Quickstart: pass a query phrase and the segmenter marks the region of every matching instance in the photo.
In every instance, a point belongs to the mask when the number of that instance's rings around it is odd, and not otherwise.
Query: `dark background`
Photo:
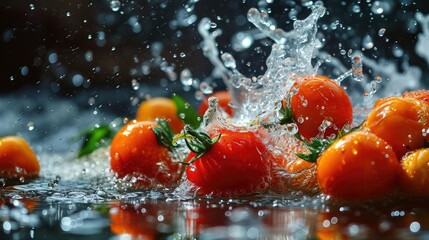
[[[56,94],[71,94],[91,88],[130,88],[132,79],[145,83],[158,85],[162,79],[168,78],[158,67],[150,67],[150,74],[144,75],[141,69],[144,62],[153,60],[148,46],[156,41],[165,45],[161,55],[169,63],[175,65],[175,71],[178,75],[185,67],[201,79],[210,74],[211,66],[202,54],[199,45],[201,39],[197,32],[197,23],[203,17],[207,17],[215,21],[218,27],[223,30],[223,35],[218,38],[219,49],[231,52],[243,63],[238,65],[242,72],[249,75],[261,73],[260,68],[255,66],[263,65],[264,60],[253,51],[235,52],[231,49],[231,39],[234,33],[252,28],[245,18],[247,10],[251,7],[265,7],[271,9],[271,17],[277,21],[277,26],[287,29],[291,28],[290,9],[296,10],[299,19],[308,15],[309,11],[301,6],[307,1],[275,1],[271,4],[261,1],[216,1],[202,0],[195,5],[196,22],[188,26],[172,27],[172,22],[177,18],[178,10],[183,9],[187,1],[162,1],[158,0],[140,1],[123,0],[119,11],[113,11],[110,7],[110,1],[73,0],[40,1],[14,0],[2,0],[0,4],[0,75],[1,85],[0,92],[6,93],[24,87],[49,88]],[[412,20],[416,11],[427,13],[428,5],[423,1],[391,1],[330,1],[325,3],[329,13],[320,20],[320,25],[325,24],[329,26],[337,20],[340,24],[336,29],[323,30],[326,40],[324,50],[340,57],[338,44],[342,43],[342,49],[361,49],[363,35],[372,35],[377,51],[372,50],[372,55],[393,58],[391,46],[396,42],[404,49],[411,64],[427,70],[427,66],[420,57],[415,55],[413,49],[420,26]],[[371,8],[375,3],[389,2],[389,10],[382,14],[374,14]],[[83,77],[84,83],[78,86],[74,85],[72,79],[77,74]],[[134,31],[131,23],[134,18],[140,23],[139,32]],[[381,38],[377,34],[380,28],[387,28],[385,36]],[[51,64],[48,58],[54,52],[58,60]],[[104,36],[103,44],[96,41],[101,31]],[[92,61],[85,60],[85,55],[90,50],[92,54]],[[268,50],[266,46],[259,41],[253,46],[260,46]],[[360,6],[360,14],[353,11],[355,6]],[[246,62],[252,62],[251,67],[246,67]],[[180,57],[180,53],[185,53],[186,57]],[[389,43],[384,42],[386,38],[390,39]],[[346,65],[348,59],[344,57]],[[270,51],[265,51],[264,56]],[[349,26],[351,30],[345,30]]]

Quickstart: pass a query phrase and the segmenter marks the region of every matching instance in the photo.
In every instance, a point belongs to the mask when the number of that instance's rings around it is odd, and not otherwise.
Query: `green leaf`
[[[329,139],[311,138],[311,141],[307,141],[304,139],[298,134],[294,135],[300,140],[303,141],[305,146],[307,147],[310,152],[311,153],[305,154],[301,153],[297,153],[296,156],[306,161],[314,163],[318,161],[317,160],[322,153],[335,142],[342,138],[344,136],[354,131],[361,129],[361,123],[360,125],[355,127],[348,130],[342,129],[338,132],[337,136],[333,139]]]
[[[283,105],[279,111],[282,115],[283,116],[280,120],[279,118],[279,123],[282,125],[289,123],[290,123],[294,122],[292,112],[290,108],[291,107],[285,107]]]
[[[158,144],[159,144],[168,148],[173,152],[175,152],[175,147],[173,141],[174,137],[174,133],[171,127],[165,119],[162,119],[157,121],[158,126],[153,128],[152,129],[154,133],[156,136]]]
[[[218,142],[221,137],[221,134],[213,138],[210,137],[207,133],[195,130],[191,126],[187,125],[185,125],[183,133],[176,137],[173,141],[176,141],[180,139],[184,139],[186,145],[189,149],[191,151],[197,154],[188,162],[183,162],[184,164],[189,165],[191,164],[202,156],[211,149],[212,146]]]
[[[86,132],[85,135],[84,140],[80,149],[78,153],[78,158],[87,155],[91,153],[97,149],[103,146],[105,146],[111,141],[114,136],[115,132],[107,125],[102,125],[98,127],[96,127]]]
[[[181,97],[177,95],[173,95],[172,99],[175,103],[177,108],[177,116],[186,124],[191,126],[192,128],[197,129],[200,125],[202,121],[202,118],[197,112],[186,100]]]

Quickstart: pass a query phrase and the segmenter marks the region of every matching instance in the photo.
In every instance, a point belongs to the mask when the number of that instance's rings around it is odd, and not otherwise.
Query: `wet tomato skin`
[[[390,98],[381,99],[377,101],[373,109],[368,116],[363,126],[387,142],[393,149],[399,160],[406,153],[423,147],[429,136],[423,136],[422,131],[429,128],[429,105],[424,102],[412,98],[394,97],[388,97]]]
[[[201,115],[205,115],[204,114],[208,108],[208,98],[212,97],[216,97],[218,100],[218,107],[224,110],[229,116],[233,116],[233,110],[229,104],[231,101],[231,96],[229,92],[225,90],[221,91],[218,91],[207,97],[201,102],[198,109],[198,113]]]
[[[420,149],[411,153],[403,158],[401,162],[400,183],[402,190],[411,196],[418,197],[429,197],[429,147],[424,149]]]
[[[369,132],[361,130],[346,135],[337,141],[327,149],[324,152],[319,158],[317,162],[317,175],[319,186],[322,192],[336,199],[351,201],[355,201],[380,198],[392,191],[396,183],[399,170],[399,163],[393,150],[384,140]]]
[[[177,109],[176,105],[172,99],[162,97],[158,97],[142,101],[137,111],[136,120],[141,121],[154,121],[157,119],[162,119],[162,118],[166,119],[172,128],[175,133],[179,132],[183,129],[184,125],[180,118],[177,115]]]
[[[305,76],[298,79],[290,91],[297,91],[296,94],[293,94],[290,100],[290,106],[294,120],[298,126],[299,132],[303,137],[309,140],[313,137],[317,137],[320,133],[319,126],[321,126],[324,120],[326,120],[332,123],[325,131],[323,137],[328,137],[333,134],[337,134],[346,124],[351,124],[353,119],[352,104],[347,94],[341,86],[329,78],[324,76]]]
[[[15,136],[7,136],[0,139],[0,177],[5,178],[33,177],[38,176],[40,170],[40,166],[37,157],[33,151],[28,143],[22,138]]]
[[[222,134],[219,140],[203,155],[186,168],[187,179],[192,183],[198,187],[198,195],[212,194],[218,196],[232,196],[245,195],[266,192],[270,181],[270,163],[269,159],[265,157],[267,150],[260,140],[251,132],[236,132],[229,130],[223,129],[209,133],[213,137]],[[188,161],[194,157],[196,153],[191,153],[188,157]]]
[[[141,175],[154,182],[166,185],[174,183],[178,178],[178,163],[172,162],[171,158],[169,154],[169,149],[157,143],[156,136],[152,129],[154,127],[158,125],[154,122],[148,121],[135,121],[123,127],[115,136],[112,141],[110,151],[111,161],[110,159],[111,169],[121,178],[129,174]]]
[[[410,91],[404,92],[402,95],[402,97],[407,98],[411,98],[422,101],[429,103],[429,90],[423,89],[419,89],[421,90]]]

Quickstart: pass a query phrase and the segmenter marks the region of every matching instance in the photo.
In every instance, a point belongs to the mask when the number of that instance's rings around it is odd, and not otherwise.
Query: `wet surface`
[[[292,197],[267,195],[227,199],[211,198],[177,199],[171,190],[122,193],[120,199],[110,199],[106,197],[90,198],[91,194],[75,187],[69,190],[67,198],[61,199],[58,195],[62,190],[57,189],[43,194],[24,191],[25,185],[3,188],[0,211],[1,227],[1,239],[54,239],[60,237],[64,239],[128,239],[132,238],[151,239],[317,239],[429,239],[429,207],[426,200],[387,200],[383,202],[352,204],[326,202],[321,196],[307,197]],[[50,184],[46,180],[44,184]]]

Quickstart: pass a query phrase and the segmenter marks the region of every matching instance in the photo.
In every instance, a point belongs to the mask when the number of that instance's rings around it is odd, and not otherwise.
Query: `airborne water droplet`
[[[186,68],[180,73],[180,77],[181,83],[185,86],[191,86],[193,82],[192,75],[191,71],[187,68]]]
[[[378,32],[378,34],[380,37],[384,36],[384,35],[386,31],[386,29],[385,28],[381,28]]]
[[[119,10],[121,6],[121,2],[118,0],[113,0],[110,2],[110,6],[111,10],[115,12]]]
[[[200,87],[200,91],[205,94],[209,94],[213,93],[213,88],[206,82],[201,82]]]
[[[360,56],[354,56],[352,60],[352,78],[357,81],[359,81],[359,82],[364,80],[364,77],[362,67],[362,61]]]
[[[229,68],[235,69],[236,67],[236,62],[233,56],[229,53],[225,53],[221,55],[221,58],[225,66]]]
[[[136,79],[132,79],[131,83],[133,91],[134,90],[138,90],[140,88],[140,84],[139,83]]]

